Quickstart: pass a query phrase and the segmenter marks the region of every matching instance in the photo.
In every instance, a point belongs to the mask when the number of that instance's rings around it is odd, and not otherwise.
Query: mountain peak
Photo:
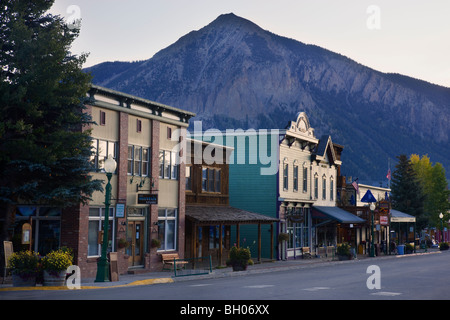
[[[219,16],[207,26],[214,28],[221,27],[243,27],[253,29],[253,31],[259,30],[263,30],[260,27],[251,21],[236,15],[233,13],[226,13],[228,14],[223,14]]]
[[[386,159],[393,158],[400,153],[409,154],[428,154],[435,161],[450,167],[450,152],[447,147],[450,140],[450,128],[449,103],[450,89],[424,84],[416,79],[386,74],[368,68],[340,55],[314,45],[306,45],[296,40],[276,35],[233,13],[227,13],[219,16],[205,27],[187,34],[143,63],[104,65],[91,68],[93,83],[197,113],[196,120],[202,120],[205,128],[283,128],[300,111],[307,112],[318,134],[330,134],[346,148],[343,158],[345,170],[362,179],[380,177],[384,175]],[[371,158],[366,156],[367,149],[371,151]]]
[[[236,15],[235,14],[231,12],[232,13],[223,14],[219,15],[212,23],[227,23],[227,24],[231,22],[232,23],[240,23],[244,22],[253,24],[252,22],[246,19]]]

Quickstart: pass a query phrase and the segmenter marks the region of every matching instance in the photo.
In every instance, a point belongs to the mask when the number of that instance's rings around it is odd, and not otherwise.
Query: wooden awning
[[[270,254],[272,261],[274,256],[273,247],[274,247],[273,240],[274,230],[273,223],[279,222],[279,219],[256,213],[228,206],[207,206],[187,205],[185,211],[185,218],[193,223],[193,236],[192,251],[191,255],[196,257],[196,240],[197,234],[196,229],[200,226],[223,225],[232,225],[236,226],[236,240],[237,246],[239,246],[240,240],[240,224],[254,224],[258,225],[258,236],[257,261],[261,263],[261,240],[262,236],[261,227],[262,224],[271,224],[270,229],[270,248],[271,254]],[[222,246],[219,246],[219,261],[222,262]],[[219,243],[222,243],[222,233],[219,233],[220,236]]]
[[[279,219],[256,213],[232,207],[228,206],[192,206],[186,205],[185,217],[197,225],[216,225],[221,224],[225,225],[246,224],[271,224],[279,221]]]

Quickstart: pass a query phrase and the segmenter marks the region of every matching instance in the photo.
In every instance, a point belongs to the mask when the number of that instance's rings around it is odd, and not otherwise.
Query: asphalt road
[[[263,312],[263,305],[270,305],[269,300],[288,301],[292,303],[300,300],[450,300],[450,251],[436,254],[369,259],[339,264],[324,264],[309,268],[270,273],[252,274],[244,276],[197,280],[129,287],[79,290],[39,291],[10,291],[0,292],[0,300],[140,300],[153,301],[151,305],[157,304],[166,305],[167,301],[177,300],[173,312],[189,311],[182,308],[191,302],[189,307],[201,305],[201,301],[216,301],[238,304],[244,301],[259,301],[259,313]],[[199,311],[192,308],[192,312]]]

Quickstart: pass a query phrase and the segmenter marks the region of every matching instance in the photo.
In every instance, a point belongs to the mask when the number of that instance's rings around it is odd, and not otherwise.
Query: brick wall
[[[179,166],[179,184],[178,193],[179,191],[178,200],[178,213],[179,217],[178,222],[179,222],[178,229],[178,252],[180,258],[184,258],[185,250],[185,205],[186,201],[185,192],[185,175],[186,177],[185,169],[186,171],[185,161],[182,161]],[[181,127],[180,142],[186,143],[186,129]],[[186,152],[186,148],[181,148],[179,156],[181,160],[183,154],[181,153]]]
[[[160,270],[162,267],[161,257],[157,253],[157,248],[151,248],[151,239],[158,239],[158,227],[153,224],[158,222],[158,205],[150,205],[150,217],[148,235],[149,233],[149,241],[150,255],[146,255],[145,267],[153,271]],[[152,138],[151,145],[151,169],[152,181],[154,184],[153,190],[159,190],[159,152],[160,130],[160,122],[152,119],[151,124],[152,129],[151,138]]]

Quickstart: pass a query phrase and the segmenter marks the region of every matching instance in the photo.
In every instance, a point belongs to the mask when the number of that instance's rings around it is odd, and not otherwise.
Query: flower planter
[[[349,255],[338,255],[338,260],[340,261],[351,260],[351,256]]]
[[[61,271],[57,272],[48,272],[44,270],[44,280],[43,285],[46,286],[64,286],[66,281],[66,270]]]
[[[232,270],[235,271],[245,271],[247,269],[247,265],[237,264],[232,264]]]
[[[16,287],[32,287],[36,286],[36,276],[34,275],[29,275],[23,276],[15,274],[12,275],[13,286]]]

